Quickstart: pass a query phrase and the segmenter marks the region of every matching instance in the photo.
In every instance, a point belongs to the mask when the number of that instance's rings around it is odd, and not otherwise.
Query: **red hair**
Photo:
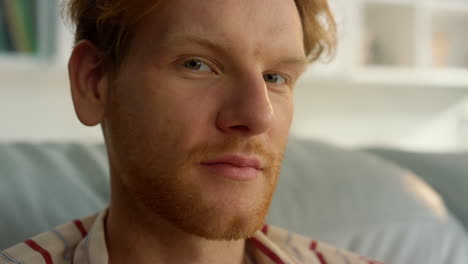
[[[82,40],[89,40],[95,44],[101,52],[101,59],[107,69],[118,70],[119,67],[128,49],[135,27],[141,19],[150,13],[156,7],[159,1],[137,0],[130,1],[126,0],[69,0],[66,10],[71,21],[76,25],[75,42],[76,43]],[[327,0],[295,0],[296,5],[301,19],[304,35],[304,48],[309,62],[315,61],[325,53],[331,56],[334,52],[336,44],[336,24],[328,4]]]

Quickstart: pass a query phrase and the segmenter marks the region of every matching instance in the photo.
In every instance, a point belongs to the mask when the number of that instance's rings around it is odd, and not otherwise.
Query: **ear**
[[[84,125],[91,126],[97,125],[103,120],[105,111],[108,87],[108,80],[102,64],[99,50],[93,43],[87,40],[83,40],[76,44],[72,52],[68,65],[71,92],[74,105],[75,111],[79,119]]]

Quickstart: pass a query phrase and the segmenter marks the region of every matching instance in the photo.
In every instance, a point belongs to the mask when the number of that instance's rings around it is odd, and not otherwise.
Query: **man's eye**
[[[269,74],[265,74],[263,77],[266,82],[268,82],[276,84],[285,84],[286,82],[286,78],[278,74],[272,73],[267,73]]]
[[[206,63],[200,60],[194,59],[189,59],[191,60],[186,60],[184,63],[184,67],[191,70],[198,71],[211,72],[213,71],[210,66]]]

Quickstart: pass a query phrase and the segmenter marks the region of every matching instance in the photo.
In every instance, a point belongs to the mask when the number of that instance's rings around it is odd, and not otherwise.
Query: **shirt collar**
[[[108,210],[108,208],[99,213],[85,238],[77,246],[73,259],[73,263],[100,264],[108,263],[108,254],[105,236],[105,220]],[[286,253],[282,250],[265,234],[260,229],[250,238],[246,239],[246,246],[247,254],[249,254],[254,261],[254,263],[261,264],[284,264],[293,263]]]
[[[106,216],[108,210],[107,209],[100,212],[87,235],[78,245],[76,249],[74,254],[73,263],[94,264],[108,264],[108,254],[105,237],[105,230],[104,225]]]

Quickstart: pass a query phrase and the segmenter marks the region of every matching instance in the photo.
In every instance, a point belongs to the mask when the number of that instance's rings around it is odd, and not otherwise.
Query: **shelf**
[[[424,89],[468,89],[468,68],[422,68],[400,67],[378,66],[367,66],[361,67],[351,70],[330,70],[325,66],[309,68],[303,75],[297,85],[300,86],[334,86],[339,87],[343,86],[364,87],[378,88],[387,89],[393,87],[402,87]]]
[[[38,61],[42,63],[47,57],[54,57],[56,48],[57,20],[59,13],[57,9],[57,1],[53,0],[49,1],[29,0],[9,0],[7,1],[0,1],[0,67],[11,66],[15,68],[19,68],[24,67],[28,68],[35,67]]]
[[[412,0],[362,0],[363,4],[367,5],[368,4],[387,5],[391,5],[408,6],[413,6],[418,3],[418,1]]]
[[[361,0],[362,5],[388,5],[406,7],[417,7],[426,8],[434,10],[450,12],[468,13],[468,1],[460,0]]]
[[[0,71],[21,71],[25,70],[28,71],[42,68],[43,66],[47,66],[52,64],[52,58],[46,58],[42,57],[23,54],[10,54],[0,53]]]
[[[437,1],[423,2],[425,6],[426,7],[432,10],[437,12],[456,13],[463,13],[468,15],[468,1],[465,1],[456,0],[452,1]]]
[[[416,47],[414,38],[416,29],[415,20],[416,8],[412,5],[398,5],[382,1],[374,1],[367,3],[363,8],[363,22],[362,20],[363,33],[360,43],[362,54],[360,63],[367,65],[378,65],[404,67],[415,66],[417,61],[415,47]]]
[[[44,92],[56,89],[68,89],[68,87],[62,85],[58,86],[57,83],[64,84],[68,84],[68,73],[65,67],[49,66],[40,68],[38,67],[33,68],[28,66],[15,69],[16,68],[0,68],[0,81],[2,90],[8,89],[13,90],[16,88],[23,91],[16,91],[19,93],[27,93],[28,89],[35,89],[39,87]]]
[[[431,34],[432,66],[447,67],[468,67],[468,34],[464,33],[468,27],[468,2],[456,4],[457,3],[445,3],[442,6],[439,2],[432,11],[430,24],[431,28]]]
[[[405,68],[383,67],[362,67],[364,68],[354,70],[348,77],[352,82],[364,85],[387,86],[400,86],[415,87],[442,88],[447,89],[451,88],[458,89],[468,89],[468,69],[445,68],[443,69],[429,68],[425,69],[417,68]]]

